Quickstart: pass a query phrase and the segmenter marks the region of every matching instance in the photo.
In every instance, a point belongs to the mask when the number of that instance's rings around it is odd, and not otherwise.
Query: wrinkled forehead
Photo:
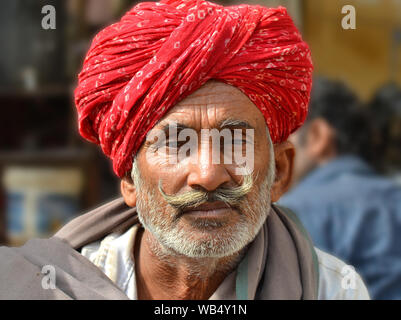
[[[155,128],[161,127],[171,123],[178,123],[197,130],[223,127],[222,124],[229,124],[233,126],[265,130],[266,126],[264,117],[260,111],[256,106],[242,91],[235,87],[215,80],[211,80],[196,91],[181,101],[168,112],[158,123]]]

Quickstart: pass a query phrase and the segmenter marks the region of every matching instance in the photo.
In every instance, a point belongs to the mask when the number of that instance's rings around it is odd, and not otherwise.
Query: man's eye
[[[239,140],[233,140],[233,144],[236,145],[244,145],[248,143],[248,141],[246,140],[241,140],[237,139]]]
[[[178,148],[182,146],[185,142],[185,141],[169,140],[168,140],[166,144],[167,147],[172,148]]]
[[[172,148],[176,147],[178,146],[178,142],[175,140],[167,140],[166,142],[166,146]]]

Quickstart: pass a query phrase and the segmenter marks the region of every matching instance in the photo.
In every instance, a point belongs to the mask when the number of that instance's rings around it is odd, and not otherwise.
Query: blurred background
[[[2,113],[0,119],[0,167],[1,181],[0,214],[0,244],[18,245],[33,237],[44,237],[53,233],[61,226],[78,214],[107,201],[119,195],[119,180],[113,175],[110,162],[100,151],[98,147],[84,141],[78,134],[75,107],[72,99],[77,77],[85,54],[94,35],[103,27],[119,19],[124,12],[135,5],[136,1],[120,0],[2,0],[0,12],[0,100]],[[371,164],[383,174],[398,180],[401,164],[401,98],[393,107],[384,102],[371,103],[379,89],[392,87],[395,93],[401,84],[401,0],[298,0],[218,1],[223,4],[254,3],[270,6],[283,5],[287,8],[311,48],[316,76],[323,76],[341,81],[355,92],[376,120],[372,142]],[[356,29],[343,30],[341,21],[345,15],[341,12],[342,6],[352,4],[356,10]],[[56,29],[43,30],[41,24],[44,15],[41,11],[44,5],[53,5],[56,10]]]

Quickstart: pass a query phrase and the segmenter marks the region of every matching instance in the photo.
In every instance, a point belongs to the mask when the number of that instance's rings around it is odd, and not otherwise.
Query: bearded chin
[[[139,219],[144,228],[150,232],[158,243],[155,254],[166,255],[181,255],[193,258],[220,258],[229,256],[238,252],[251,242],[257,235],[266,219],[270,210],[270,188],[268,175],[257,189],[249,193],[241,202],[238,206],[239,211],[241,212],[239,221],[232,225],[219,224],[218,228],[219,232],[208,233],[207,228],[198,228],[195,226],[188,225],[184,227],[179,223],[180,219],[173,219],[177,214],[176,209],[166,203],[160,206],[160,202],[155,195],[154,190],[150,190],[144,181],[141,181],[139,191],[137,197],[137,210]],[[208,226],[213,229],[213,223]],[[199,238],[199,232],[203,234]]]

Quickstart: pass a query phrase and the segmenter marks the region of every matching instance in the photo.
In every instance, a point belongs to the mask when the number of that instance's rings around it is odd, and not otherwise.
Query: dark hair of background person
[[[337,153],[339,155],[351,154],[358,155],[370,163],[373,157],[372,138],[373,130],[368,112],[363,107],[357,96],[342,82],[321,77],[315,77],[313,81],[309,111],[304,127],[306,129],[311,120],[318,118],[322,118],[328,122],[336,132],[335,141]],[[301,130],[301,143],[306,137],[306,130]]]
[[[384,172],[390,168],[395,169],[401,169],[401,89],[396,83],[387,83],[378,89],[371,100],[367,105],[367,109],[372,120],[372,124],[374,137],[374,144],[373,161],[378,170]]]

